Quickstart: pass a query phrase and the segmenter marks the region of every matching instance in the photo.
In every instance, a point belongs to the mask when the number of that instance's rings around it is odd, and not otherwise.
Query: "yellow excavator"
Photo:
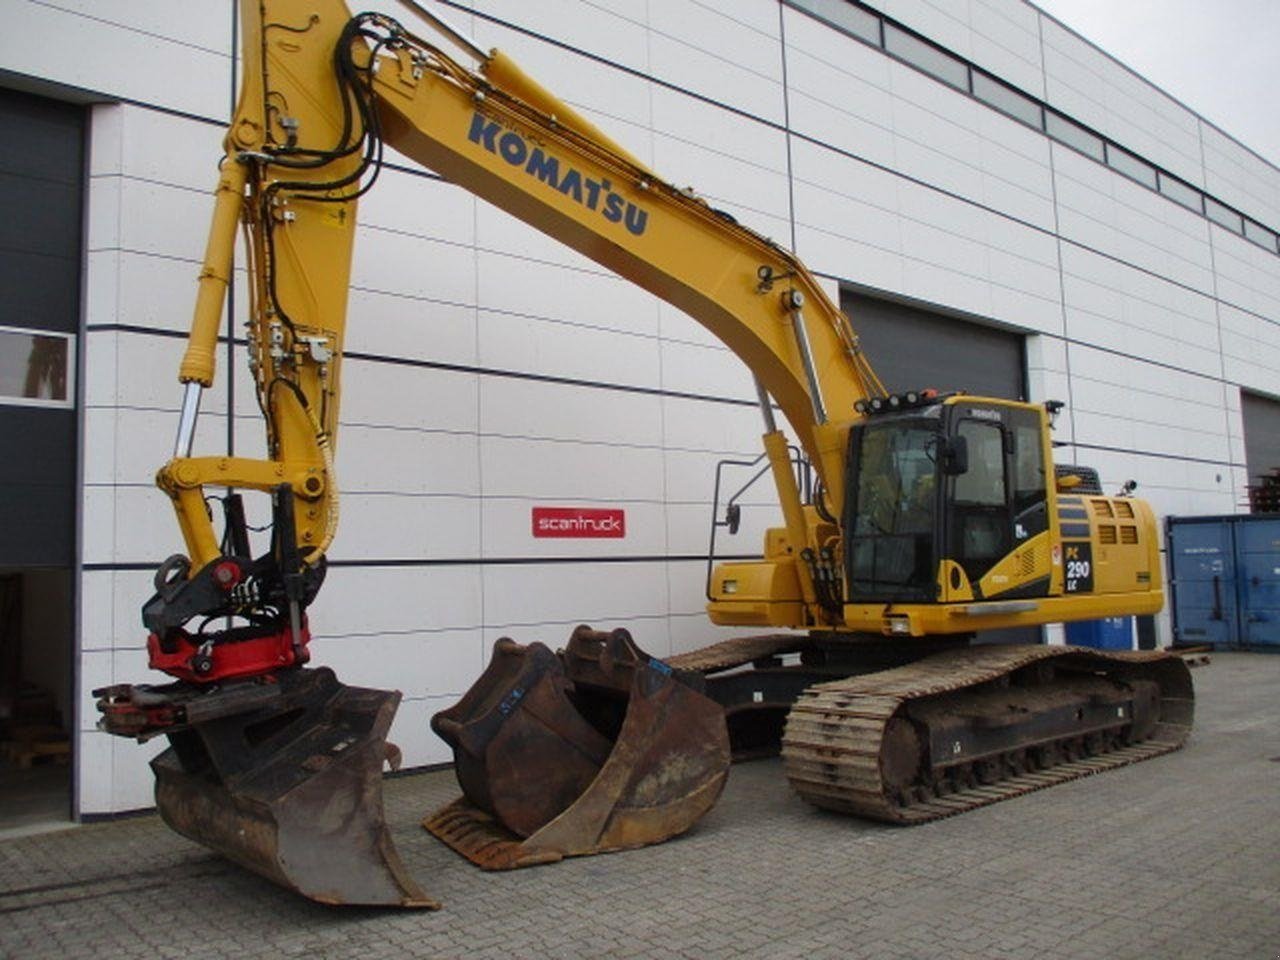
[[[929,391],[889,394],[875,377],[848,319],[794,255],[652,171],[497,51],[486,52],[412,0],[404,23],[381,14],[351,15],[340,0],[241,0],[244,82],[227,137],[190,337],[178,376],[184,387],[175,453],[156,479],[175,507],[186,550],[161,564],[143,613],[150,665],[173,678],[163,685],[118,685],[98,691],[102,729],[141,740],[165,734],[171,746],[153,761],[158,809],[173,829],[318,902],[434,907],[397,856],[382,813],[381,769],[399,755],[385,740],[400,693],[344,686],[329,669],[309,667],[307,607],[320,589],[339,514],[334,464],[348,287],[359,197],[375,184],[387,145],[685,311],[723,341],[755,374],[765,431],[757,474],[772,477],[783,517],[757,559],[719,563],[709,572],[708,609],[713,623],[749,628],[750,635],[662,661],[646,655],[626,630],[576,629],[563,650],[499,639],[489,667],[461,701],[432,720],[454,752],[462,797],[426,818],[425,827],[477,864],[494,870],[658,842],[688,829],[717,801],[733,757],[781,751],[790,783],[813,804],[898,823],[920,822],[1177,748],[1190,728],[1194,699],[1186,665],[1160,652],[1115,653],[1045,645],[982,646],[970,642],[983,631],[1157,611],[1163,603],[1156,523],[1142,500],[1104,495],[1088,469],[1053,465],[1049,424],[1060,407]],[[220,320],[238,228],[244,228],[249,283],[248,358],[267,430],[267,458],[192,455],[201,392],[213,383]],[[271,544],[254,557],[241,490],[271,498]],[[742,508],[735,495],[714,527],[736,529]]]

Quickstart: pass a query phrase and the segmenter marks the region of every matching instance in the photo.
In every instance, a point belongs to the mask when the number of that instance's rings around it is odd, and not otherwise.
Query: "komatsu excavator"
[[[97,691],[105,731],[141,739],[166,734],[171,746],[153,761],[158,809],[173,829],[319,902],[435,907],[404,868],[389,838],[381,801],[381,768],[397,754],[385,740],[400,694],[349,687],[309,661],[307,607],[320,589],[338,517],[334,464],[347,296],[359,197],[374,184],[387,145],[685,311],[723,341],[755,375],[765,427],[760,471],[774,480],[784,522],[766,533],[762,558],[717,565],[707,588],[712,622],[764,631],[663,661],[647,656],[625,630],[577,629],[563,651],[499,640],[489,667],[461,702],[432,721],[453,750],[463,797],[425,820],[429,830],[480,865],[499,869],[660,841],[686,830],[717,801],[733,755],[782,750],[787,777],[803,797],[820,806],[905,824],[933,818],[1178,747],[1192,723],[1192,689],[1185,664],[1159,652],[1115,654],[1070,647],[970,645],[980,630],[1154,612],[1163,604],[1156,524],[1145,502],[1104,495],[1083,468],[1054,468],[1049,429],[1057,407],[926,391],[888,395],[870,368],[849,321],[794,255],[660,177],[496,51],[487,53],[412,0],[407,24],[378,13],[352,17],[340,0],[241,0],[244,82],[225,146],[189,342],[178,374],[184,389],[175,454],[156,477],[176,511],[186,550],[162,563],[143,613],[150,665],[174,678],[164,685],[120,685]],[[238,226],[245,230],[249,285],[248,356],[267,430],[267,459],[192,455],[200,393],[212,384],[219,327]],[[271,547],[254,557],[240,490],[270,495]],[[735,526],[741,511],[732,501],[718,526]],[[207,504],[221,500],[221,534]]]

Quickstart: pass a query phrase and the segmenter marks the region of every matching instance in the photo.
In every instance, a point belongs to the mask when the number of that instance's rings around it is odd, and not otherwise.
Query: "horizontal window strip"
[[[1064,144],[1128,178],[1276,254],[1280,254],[1280,240],[1275,231],[1256,226],[1252,233],[1245,230],[1244,221],[1249,219],[1198,188],[1192,187],[1158,166],[1121,147],[1118,143],[1063,115],[1039,99],[990,74],[967,59],[858,0],[782,0],[786,4],[806,14],[1009,117]],[[1217,205],[1216,217],[1205,210],[1205,203]],[[856,11],[856,16],[843,11]]]

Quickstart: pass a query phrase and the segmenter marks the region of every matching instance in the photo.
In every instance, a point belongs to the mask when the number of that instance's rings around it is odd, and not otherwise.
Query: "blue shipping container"
[[[1171,517],[1165,520],[1174,642],[1181,645],[1206,644],[1222,647],[1280,650],[1280,515],[1235,515],[1215,517]]]
[[[1066,624],[1066,640],[1068,644],[1098,649],[1133,650],[1133,617],[1111,617],[1092,621],[1071,622]]]

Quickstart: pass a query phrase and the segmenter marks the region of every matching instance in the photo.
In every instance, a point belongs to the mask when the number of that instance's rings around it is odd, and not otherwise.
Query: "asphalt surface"
[[[402,857],[428,893],[446,903],[440,912],[326,908],[289,894],[173,834],[153,815],[0,841],[0,956],[18,958],[416,957],[961,958],[1280,958],[1280,655],[1219,654],[1193,671],[1198,697],[1196,726],[1188,746],[1172,754],[915,828],[888,827],[818,812],[792,795],[776,759],[736,766],[722,801],[689,835],[660,846],[500,874],[483,874],[424,832],[418,820],[458,793],[449,771],[401,777],[386,783],[387,816]]]

